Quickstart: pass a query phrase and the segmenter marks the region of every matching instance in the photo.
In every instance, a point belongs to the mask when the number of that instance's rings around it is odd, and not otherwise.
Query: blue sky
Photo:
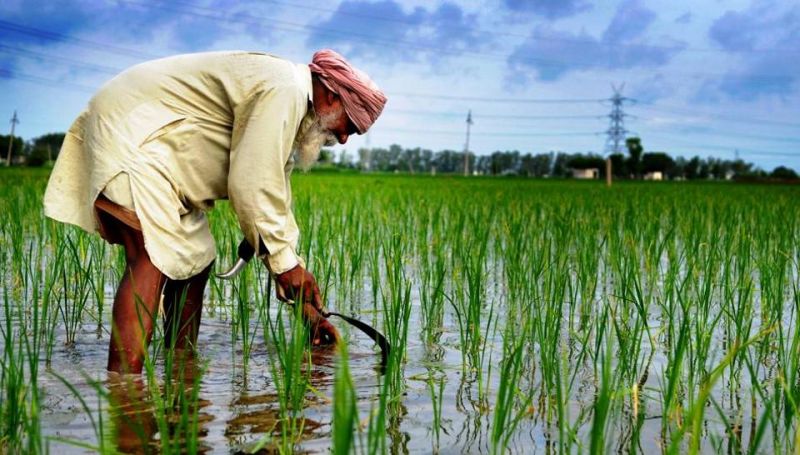
[[[466,112],[471,109],[474,121],[469,148],[477,154],[516,149],[525,152],[604,152],[612,85],[623,86],[627,130],[642,138],[646,151],[665,151],[673,155],[742,158],[768,170],[782,163],[800,171],[800,3],[795,1],[705,0],[643,1],[631,0],[596,2],[589,0],[395,1],[354,0],[319,2],[304,0],[247,1],[205,0],[74,0],[54,1],[4,0],[0,5],[0,118],[6,126],[15,108],[19,114],[18,134],[27,139],[52,131],[64,131],[100,85],[116,73],[140,61],[178,53],[228,49],[264,50],[300,62],[307,62],[315,49],[333,47],[372,76],[388,95],[389,103],[368,137],[353,137],[344,148],[353,155],[363,145],[416,147],[460,150],[464,148]]]

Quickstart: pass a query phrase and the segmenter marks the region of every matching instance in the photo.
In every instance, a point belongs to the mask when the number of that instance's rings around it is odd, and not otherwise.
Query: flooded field
[[[265,266],[255,262],[231,283],[212,279],[208,287],[196,360],[187,359],[164,347],[157,332],[142,376],[119,377],[105,372],[113,297],[124,263],[120,249],[73,228],[45,220],[40,207],[46,172],[5,170],[0,176],[0,243],[2,376],[0,380],[0,451],[42,452],[367,453],[677,453],[710,452],[787,453],[800,449],[800,323],[800,209],[800,187],[688,183],[621,183],[609,189],[596,182],[314,174],[293,176],[295,211],[302,235],[300,249],[324,293],[328,308],[366,321],[385,334],[393,348],[384,370],[379,351],[367,336],[335,320],[346,341],[340,351],[308,348],[302,323],[269,293]],[[223,201],[209,214],[218,249],[217,271],[231,264],[241,235],[230,207]]]

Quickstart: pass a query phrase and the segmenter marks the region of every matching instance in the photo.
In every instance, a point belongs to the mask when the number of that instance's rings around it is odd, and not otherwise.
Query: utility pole
[[[609,117],[610,120],[609,127],[606,132],[607,136],[606,145],[607,158],[606,163],[606,184],[610,187],[612,183],[612,168],[610,154],[619,154],[628,132],[625,128],[624,123],[624,119],[626,115],[623,110],[623,105],[625,101],[634,101],[621,95],[624,87],[624,83],[619,87],[612,85],[612,89],[614,93],[610,100],[612,107]]]
[[[11,159],[14,139],[15,125],[20,122],[17,117],[17,111],[15,110],[13,116],[11,120],[11,129],[8,148],[6,164],[7,167],[10,167],[11,163]]]
[[[469,146],[470,132],[470,128],[473,123],[471,115],[471,110],[470,108],[466,121],[466,139],[464,151],[464,176],[469,176]]]

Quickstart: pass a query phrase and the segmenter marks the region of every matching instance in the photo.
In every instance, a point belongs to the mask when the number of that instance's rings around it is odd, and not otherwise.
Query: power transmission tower
[[[470,128],[473,123],[471,115],[471,110],[470,108],[466,121],[466,138],[464,152],[464,176],[469,176],[469,146],[470,132]]]
[[[13,116],[11,120],[11,130],[9,140],[9,145],[7,155],[6,165],[8,168],[11,164],[11,159],[14,139],[15,125],[20,122],[17,117],[17,111],[15,110]]]
[[[633,102],[633,99],[622,96],[622,91],[624,87],[624,82],[621,86],[617,87],[612,84],[613,95],[609,100],[611,103],[612,109],[609,115],[609,127],[606,132],[607,136],[605,149],[607,154],[606,169],[606,178],[607,186],[611,186],[612,172],[610,154],[619,154],[629,131],[625,128],[624,123],[625,114],[623,108],[624,102]]]

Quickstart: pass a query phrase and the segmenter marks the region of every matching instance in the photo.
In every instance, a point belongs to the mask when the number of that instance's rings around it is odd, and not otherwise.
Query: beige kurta
[[[44,201],[45,215],[59,221],[74,224],[90,232],[98,231],[92,204],[109,182],[129,182],[131,203],[141,222],[146,248],[154,265],[171,279],[185,279],[197,274],[215,259],[215,248],[204,211],[211,208],[215,200],[229,198],[246,239],[255,246],[261,237],[268,251],[262,258],[273,273],[281,273],[302,262],[295,252],[299,233],[292,213],[290,181],[293,143],[302,121],[313,117],[311,76],[307,65],[298,65],[267,54],[246,52],[212,52],[176,56],[139,64],[118,75],[101,88],[69,130],[47,186]]]

